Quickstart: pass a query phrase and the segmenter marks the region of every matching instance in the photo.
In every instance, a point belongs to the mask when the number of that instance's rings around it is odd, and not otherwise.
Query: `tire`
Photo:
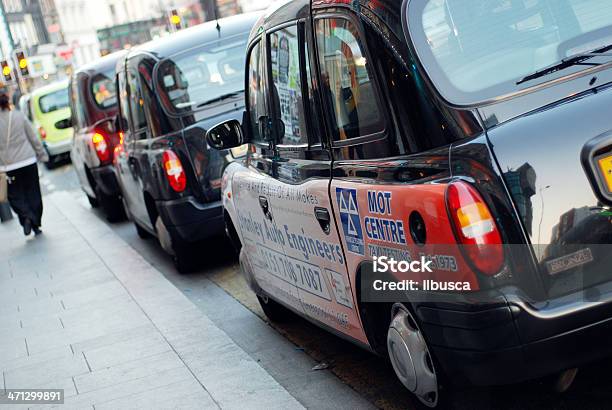
[[[49,160],[46,162],[44,164],[47,169],[50,170],[54,169],[56,164],[56,157],[54,156],[49,155]]]
[[[151,234],[135,222],[134,221],[134,225],[136,229],[138,235],[141,239],[146,240],[151,238],[152,236]]]
[[[288,309],[279,303],[273,300],[266,296],[257,295],[257,298],[266,316],[271,322],[282,323],[286,322],[294,316],[293,312]]]
[[[191,273],[197,270],[199,266],[199,261],[196,255],[200,255],[197,251],[196,246],[189,244],[173,244],[174,255],[172,255],[173,262],[177,270],[180,274],[184,274]]]
[[[99,207],[99,203],[97,199],[88,195],[87,194],[87,198],[90,205],[94,209]]]
[[[394,307],[393,318],[390,323],[387,335],[387,347],[389,358],[397,377],[404,386],[416,396],[422,406],[426,408],[443,407],[447,399],[441,386],[444,379],[441,367],[435,360],[429,349],[425,338],[416,320],[407,307],[397,303]]]
[[[234,256],[237,257],[239,256],[242,246],[240,239],[230,218],[226,214],[225,221],[225,238],[229,243],[234,252]]]
[[[123,196],[121,198],[122,205],[126,216],[126,219],[129,221],[133,221],[133,218],[130,212],[127,202]]]
[[[120,198],[112,196],[107,195],[98,187],[96,187],[96,198],[101,208],[105,214],[108,221],[111,222],[118,222],[125,219],[125,214],[122,202]]]

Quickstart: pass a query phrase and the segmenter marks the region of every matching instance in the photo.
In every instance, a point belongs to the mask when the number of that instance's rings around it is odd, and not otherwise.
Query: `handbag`
[[[8,198],[8,186],[9,180],[7,172],[2,171],[4,172],[0,172],[0,203],[7,202]],[[11,137],[12,116],[12,112],[9,112],[9,116],[7,133],[6,152],[8,152],[9,145]],[[3,165],[8,165],[8,163],[2,160]]]

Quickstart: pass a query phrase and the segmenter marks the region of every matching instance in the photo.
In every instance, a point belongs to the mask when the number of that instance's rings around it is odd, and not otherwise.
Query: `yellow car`
[[[38,133],[49,156],[48,167],[52,167],[60,157],[68,157],[70,152],[73,138],[73,130],[71,126],[71,110],[69,104],[68,85],[68,81],[59,81],[37,89],[31,94],[30,105],[33,124]]]

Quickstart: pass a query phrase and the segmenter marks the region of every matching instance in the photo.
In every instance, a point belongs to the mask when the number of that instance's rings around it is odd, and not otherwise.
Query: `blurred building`
[[[46,27],[49,38],[49,43],[58,44],[62,44],[64,41],[62,30],[60,23],[59,16],[57,9],[55,5],[55,0],[40,0],[41,9],[43,17],[44,23]]]
[[[236,0],[217,0],[216,3],[217,12],[217,16],[220,18],[235,15],[241,13],[241,8],[239,2]]]
[[[266,9],[275,1],[273,0],[238,0],[239,5],[243,12],[248,12]]]
[[[9,38],[9,33],[8,26],[6,22],[3,10],[3,6],[0,1],[0,56],[3,60],[8,54],[12,48],[12,42]]]
[[[60,53],[69,65],[78,66],[93,60],[99,56],[99,48],[96,33],[96,29],[100,27],[110,26],[113,22],[111,10],[107,1],[103,0],[55,0],[58,13],[61,24],[64,29],[65,48]]]
[[[247,11],[266,8],[272,0],[54,0],[66,47],[63,51],[64,57],[75,67],[89,62],[108,52],[130,47],[165,34],[169,14],[171,10],[176,10],[181,18],[181,27],[186,27],[219,17],[224,17]]]
[[[56,48],[63,40],[63,34],[54,0],[0,0],[0,43],[2,51],[2,59],[7,59],[14,69],[16,64],[13,58],[15,49],[23,51],[27,57],[29,74],[21,84],[22,88],[36,87],[63,75],[62,71],[57,68],[63,66],[57,60]],[[16,71],[13,70],[13,81]]]
[[[41,1],[33,0],[0,0],[0,11],[2,12],[7,32],[6,42],[9,49],[4,50],[6,54],[13,48],[28,49],[41,44],[46,44],[50,42],[50,37],[46,26],[41,4]]]
[[[113,49],[117,46],[116,38],[121,40],[120,31],[130,27],[128,23],[141,22],[148,22],[136,25],[139,27],[148,25],[151,20],[163,18],[165,19],[169,10],[190,3],[199,3],[200,0],[55,0],[61,24],[63,28],[65,41],[71,52],[72,65],[79,66],[100,57],[101,51],[107,51],[107,46],[102,50],[98,39],[98,31],[102,29],[102,36],[113,42]],[[132,40],[127,39],[120,47],[129,47],[135,45]]]
[[[243,13],[265,9],[276,0],[200,0],[205,16],[205,20],[211,20],[216,17],[221,18]]]
[[[146,42],[152,40],[156,34],[162,30],[166,31],[166,22],[164,18],[141,20],[116,25],[96,30],[97,34],[100,51],[100,55],[104,56],[113,52]]]

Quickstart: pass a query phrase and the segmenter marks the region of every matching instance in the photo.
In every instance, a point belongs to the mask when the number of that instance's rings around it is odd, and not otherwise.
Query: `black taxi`
[[[249,143],[247,158],[229,165],[224,174],[223,199],[233,239],[241,247],[240,266],[266,313],[275,320],[289,309],[345,338],[389,358],[400,381],[428,407],[440,404],[442,380],[479,385],[505,384],[558,373],[561,391],[570,385],[578,366],[612,354],[612,115],[612,3],[600,0],[315,0],[277,3],[254,27],[248,44],[244,122],[227,121],[207,132],[210,145],[225,149]]]
[[[165,251],[172,255],[179,271],[188,271],[194,267],[201,252],[198,247],[201,240],[223,234],[224,224],[220,193],[222,172],[226,164],[233,159],[229,151],[210,150],[205,139],[206,131],[213,125],[225,119],[241,119],[244,105],[244,54],[249,31],[259,14],[243,14],[196,26],[134,48],[117,63],[116,87],[119,99],[119,110],[117,124],[122,136],[122,144],[113,158],[127,214],[134,222],[141,237],[156,235]]]
[[[124,210],[121,198],[121,193],[112,163],[116,147],[120,142],[120,137],[114,126],[117,109],[117,101],[115,83],[115,68],[117,61],[125,55],[125,51],[119,51],[80,67],[72,74],[69,89],[70,105],[72,114],[71,123],[74,130],[74,137],[71,150],[71,159],[80,184],[90,204],[94,207],[101,207],[108,220],[113,222],[124,218]]]

